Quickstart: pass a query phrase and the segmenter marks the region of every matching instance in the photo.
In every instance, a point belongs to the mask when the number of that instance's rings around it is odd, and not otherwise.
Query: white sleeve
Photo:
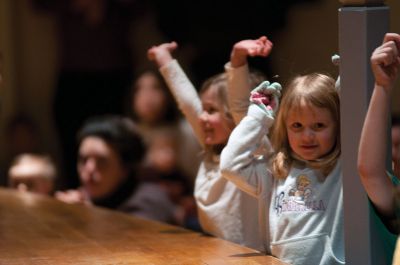
[[[224,67],[226,72],[228,76],[228,84],[229,92],[228,102],[229,108],[234,120],[235,124],[239,124],[241,120],[246,114],[249,104],[249,98],[251,89],[249,78],[249,69],[247,64],[240,67],[232,67],[229,61]]]
[[[164,66],[159,69],[177,103],[179,108],[185,117],[192,127],[195,134],[200,144],[204,146],[203,140],[204,138],[203,134],[203,130],[201,129],[199,117],[203,110],[200,98],[195,88],[184,72],[179,64],[176,60],[172,60],[171,62]]]
[[[248,64],[238,67],[232,67],[229,61],[224,66],[226,72],[228,76],[228,86],[229,90],[228,103],[230,111],[234,120],[235,124],[239,124],[240,122],[246,115],[247,109],[248,111],[250,100],[249,102],[250,93],[253,88],[250,83],[250,74]],[[262,139],[262,143],[259,148],[257,152],[259,154],[264,154],[272,151],[272,147],[270,142],[267,136]]]
[[[268,128],[267,124],[271,122],[265,113],[257,106],[253,104],[250,105],[248,115],[242,119],[242,120],[233,131],[229,139],[228,143],[223,150],[221,156],[220,164],[222,175],[229,180],[234,183],[237,187],[253,196],[259,196],[263,188],[262,186],[265,181],[265,174],[267,171],[266,157],[262,158],[258,157],[256,152],[260,147],[263,138],[268,132]]]

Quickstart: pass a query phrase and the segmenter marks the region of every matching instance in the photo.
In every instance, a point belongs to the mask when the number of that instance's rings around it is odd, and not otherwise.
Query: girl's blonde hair
[[[226,73],[221,73],[210,77],[204,81],[199,91],[200,95],[204,93],[209,89],[212,88],[216,89],[216,93],[218,98],[218,101],[221,105],[224,112],[224,116],[228,121],[232,121],[233,123],[233,119],[231,114],[229,110],[228,101],[228,85],[227,81],[228,77]]]
[[[340,102],[338,93],[335,87],[335,80],[331,77],[327,75],[319,73],[312,73],[307,75],[297,76],[291,81],[284,92],[277,116],[272,131],[271,142],[276,153],[271,160],[273,175],[278,178],[286,178],[294,161],[300,162],[312,168],[320,169],[326,177],[336,164],[337,160],[341,153],[340,136]],[[293,154],[290,146],[288,140],[286,121],[290,112],[299,108],[302,102],[304,102],[315,107],[327,109],[331,114],[333,119],[336,124],[336,142],[331,152],[318,160],[310,161],[305,161]]]

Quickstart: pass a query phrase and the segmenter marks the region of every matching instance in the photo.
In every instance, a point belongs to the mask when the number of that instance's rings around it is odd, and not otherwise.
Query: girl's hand
[[[239,67],[247,63],[247,56],[253,57],[258,56],[263,57],[267,57],[270,53],[272,49],[273,45],[271,41],[265,36],[261,36],[260,38],[254,40],[248,39],[250,40],[243,40],[239,42],[234,45],[231,54],[231,59],[230,59],[232,67]]]
[[[383,87],[387,88],[387,87],[391,88],[393,85],[397,77],[400,64],[400,57],[399,53],[400,49],[400,35],[393,33],[387,33],[384,38],[383,44],[374,50],[371,56],[371,65],[372,69],[375,79],[376,84]]]
[[[148,51],[147,54],[148,59],[155,62],[159,66],[157,67],[161,67],[167,64],[171,61],[173,60],[171,53],[178,47],[177,43],[173,41],[174,42],[159,44],[161,45],[151,47]]]
[[[281,93],[282,88],[280,84],[275,82],[271,84],[269,81],[264,81],[257,87],[251,91],[250,97],[250,101],[260,107],[269,117],[273,119],[277,110],[279,106],[279,100]]]

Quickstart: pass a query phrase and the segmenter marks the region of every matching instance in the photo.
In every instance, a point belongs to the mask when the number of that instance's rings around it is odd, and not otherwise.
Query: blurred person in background
[[[140,175],[143,160],[146,151],[145,146],[135,124],[129,118],[108,115],[91,118],[84,124],[78,134],[78,158],[77,167],[82,185],[77,189],[56,192],[55,197],[67,203],[80,203],[108,208],[141,217],[170,223],[174,223],[175,206],[170,200],[166,191],[155,181],[145,181],[144,177]]]
[[[57,173],[56,167],[52,159],[47,155],[27,153],[16,156],[8,171],[8,186],[23,192],[32,192],[47,195],[53,195]]]
[[[7,120],[5,125],[4,132],[4,145],[2,151],[5,157],[4,165],[4,169],[6,173],[1,179],[1,186],[7,186],[8,181],[7,172],[14,160],[17,156],[26,153],[43,153],[39,130],[37,123],[29,115],[22,113],[16,113]]]
[[[137,76],[132,83],[129,106],[129,113],[138,126],[140,132],[146,144],[149,148],[156,145],[153,141],[160,138],[159,130],[169,131],[168,135],[175,134],[174,138],[179,139],[179,144],[175,144],[174,151],[176,167],[187,177],[186,181],[193,187],[195,178],[200,162],[200,155],[201,149],[191,127],[178,110],[175,102],[162,77],[158,71],[149,69],[144,71]]]

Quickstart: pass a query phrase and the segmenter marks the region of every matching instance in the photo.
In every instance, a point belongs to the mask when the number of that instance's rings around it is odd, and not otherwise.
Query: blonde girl
[[[340,138],[339,134],[340,108],[339,97],[335,87],[335,79],[323,74],[314,73],[293,78],[283,95],[275,123],[274,118],[280,94],[280,85],[264,82],[252,91],[247,115],[233,131],[227,145],[221,155],[221,169],[224,177],[235,183],[239,188],[253,196],[258,198],[259,206],[260,229],[263,233],[268,255],[271,254],[290,264],[344,264],[342,188],[342,179],[340,157]],[[263,137],[268,134],[272,124],[272,144],[275,151],[273,155],[261,158],[254,153]],[[302,192],[296,184],[307,179],[307,196],[293,196]]]

